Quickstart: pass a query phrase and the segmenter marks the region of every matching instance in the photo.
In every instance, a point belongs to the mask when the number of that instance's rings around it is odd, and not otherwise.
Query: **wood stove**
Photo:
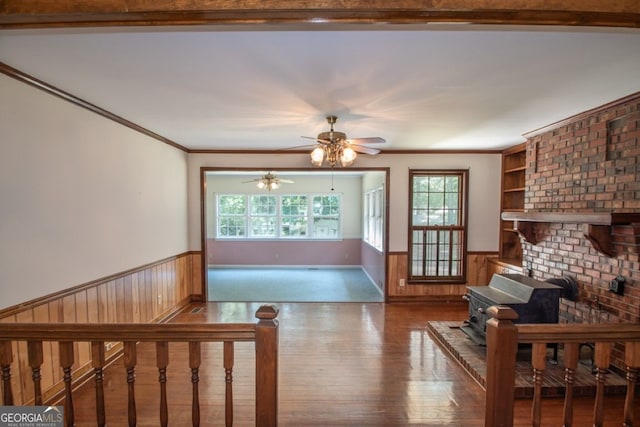
[[[487,310],[490,306],[497,305],[509,306],[519,315],[515,323],[559,323],[559,302],[563,288],[550,283],[541,281],[520,274],[494,274],[488,286],[471,286],[467,287],[468,292],[463,298],[469,301],[469,317],[461,328],[466,334],[476,342],[485,345],[486,322],[489,318]]]

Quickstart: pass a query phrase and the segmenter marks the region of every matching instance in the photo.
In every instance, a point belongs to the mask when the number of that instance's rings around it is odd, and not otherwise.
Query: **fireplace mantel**
[[[588,232],[584,236],[591,243],[596,250],[608,256],[612,257],[616,255],[612,244],[611,225],[625,225],[633,223],[640,223],[640,213],[630,212],[611,213],[587,212],[503,212],[501,216],[504,221],[514,221],[514,228],[526,241],[535,245],[540,241],[535,225],[537,223],[558,223],[589,224]]]
[[[570,223],[600,225],[621,225],[640,222],[640,213],[630,212],[611,213],[603,212],[502,212],[502,219],[512,221],[552,223]]]

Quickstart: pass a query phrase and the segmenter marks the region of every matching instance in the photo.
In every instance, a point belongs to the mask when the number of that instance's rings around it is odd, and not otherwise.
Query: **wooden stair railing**
[[[517,348],[520,343],[532,345],[532,374],[534,386],[531,414],[531,426],[544,426],[542,415],[542,384],[545,370],[547,345],[559,343],[563,345],[563,360],[565,372],[565,397],[563,410],[564,426],[569,427],[573,425],[573,410],[572,406],[574,374],[578,363],[580,343],[595,343],[594,363],[595,367],[596,389],[593,413],[593,426],[602,426],[604,422],[604,408],[606,376],[610,366],[611,353],[614,343],[625,343],[626,391],[623,419],[623,426],[634,426],[634,406],[635,392],[640,364],[640,324],[626,324],[622,323],[608,324],[513,324],[518,315],[510,307],[494,306],[487,309],[492,318],[487,321],[486,335],[487,351],[486,395],[485,406],[485,426],[498,427],[510,427],[514,425],[514,399],[516,360]]]
[[[14,405],[11,381],[11,366],[14,361],[13,342],[26,342],[34,392],[34,405],[44,405],[40,371],[43,361],[43,342],[57,342],[59,350],[59,365],[63,372],[65,425],[71,426],[75,425],[72,390],[72,366],[74,362],[74,342],[90,342],[95,386],[96,412],[96,422],[98,426],[106,426],[106,413],[103,383],[106,363],[105,352],[105,342],[123,342],[122,356],[126,372],[128,396],[128,424],[133,427],[137,422],[135,394],[136,344],[140,342],[154,342],[156,347],[156,365],[158,370],[160,389],[159,425],[168,426],[167,379],[166,371],[169,364],[169,342],[188,342],[192,389],[192,425],[200,426],[200,407],[198,387],[201,358],[200,344],[204,342],[223,342],[223,354],[225,390],[225,425],[233,425],[232,377],[235,342],[255,342],[256,356],[256,394],[255,423],[260,426],[277,426],[278,364],[278,308],[265,304],[256,311],[257,323],[180,323],[150,324],[136,323],[102,324],[0,323],[0,359],[3,405]]]

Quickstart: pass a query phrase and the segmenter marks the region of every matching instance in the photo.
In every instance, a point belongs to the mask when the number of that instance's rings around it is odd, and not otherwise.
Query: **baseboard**
[[[362,265],[228,265],[208,264],[207,267],[210,268],[240,269],[263,268],[272,268],[276,269],[280,268],[285,269],[319,269],[323,268],[338,269],[343,269],[362,268]]]
[[[466,305],[467,303],[463,300],[461,295],[444,295],[440,296],[436,295],[434,296],[389,296],[387,300],[388,303],[409,303],[413,302],[418,303],[436,303],[445,304]]]

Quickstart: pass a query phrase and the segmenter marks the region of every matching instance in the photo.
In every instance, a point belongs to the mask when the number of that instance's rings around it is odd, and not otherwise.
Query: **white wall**
[[[363,194],[371,190],[379,188],[381,186],[385,187],[385,172],[381,171],[369,171],[364,175],[363,180]]]
[[[187,155],[181,151],[4,75],[0,75],[0,133],[0,309],[185,252],[188,250]]]
[[[377,156],[359,156],[353,166],[363,168],[390,167],[390,178],[389,251],[394,252],[403,252],[408,250],[408,183],[409,169],[469,169],[469,222],[468,251],[497,251],[499,235],[500,194],[500,176],[501,158],[500,154],[452,154],[381,154]],[[189,246],[191,250],[201,250],[200,219],[200,167],[206,167],[254,167],[261,170],[284,168],[310,168],[309,158],[308,154],[248,154],[238,155],[223,153],[225,154],[189,154],[189,161]]]

